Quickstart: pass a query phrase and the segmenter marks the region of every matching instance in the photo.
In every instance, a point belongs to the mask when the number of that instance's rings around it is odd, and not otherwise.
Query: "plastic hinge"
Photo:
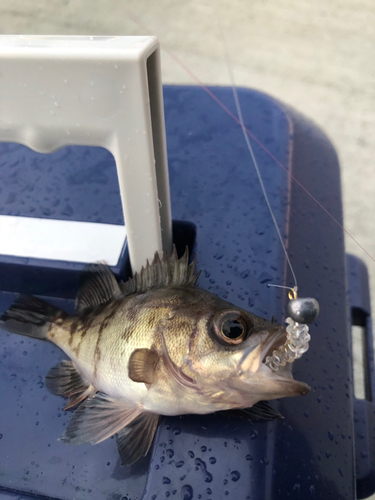
[[[354,398],[354,422],[357,489],[357,498],[366,498],[375,492],[375,382],[374,353],[372,329],[368,271],[362,260],[352,255],[347,255],[348,296],[351,315],[351,325],[361,326],[364,330],[365,354],[364,360],[365,378],[365,399]]]

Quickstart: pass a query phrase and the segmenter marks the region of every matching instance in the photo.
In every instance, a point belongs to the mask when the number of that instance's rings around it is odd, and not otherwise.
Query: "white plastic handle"
[[[152,259],[155,251],[171,251],[172,240],[170,202],[161,80],[159,45],[156,37],[81,37],[15,36],[5,35],[0,37],[0,141],[17,142],[43,153],[51,152],[65,145],[84,145],[101,146],[111,151],[116,161],[131,264],[135,272],[148,260]],[[87,256],[88,261],[110,259],[109,264],[115,265],[122,250],[120,232],[125,238],[125,227],[113,226],[114,241],[109,241],[108,230],[101,239],[101,224],[49,220],[45,227],[52,242],[51,234],[65,242],[66,254],[58,256],[59,260],[85,261],[85,246],[91,246]],[[30,241],[24,237],[30,218],[18,217],[16,233],[6,216],[0,216],[0,254],[17,255],[25,257],[57,258],[53,244],[31,242],[33,255],[30,255]],[[68,246],[72,239],[68,224],[81,224],[97,234],[95,240],[104,242],[92,259],[92,243],[82,240],[79,252]],[[115,244],[120,248],[106,252],[105,248]],[[42,232],[45,220],[39,219],[38,226]]]

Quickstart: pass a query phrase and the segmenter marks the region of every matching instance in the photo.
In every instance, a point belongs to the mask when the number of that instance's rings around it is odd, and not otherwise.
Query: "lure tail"
[[[1,316],[0,323],[7,331],[39,339],[46,339],[48,334],[51,323],[57,319],[65,317],[67,314],[57,307],[53,306],[38,298],[30,296],[20,295],[9,309]]]

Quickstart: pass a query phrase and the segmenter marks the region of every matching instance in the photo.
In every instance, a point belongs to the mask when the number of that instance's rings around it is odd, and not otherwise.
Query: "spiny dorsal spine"
[[[200,273],[195,274],[196,268],[196,253],[193,260],[189,265],[189,252],[187,246],[182,257],[179,259],[177,253],[175,245],[171,257],[164,254],[161,259],[157,251],[151,264],[147,261],[146,267],[142,267],[141,272],[133,274],[135,275],[127,281],[120,284],[121,289],[124,295],[129,295],[162,286],[179,285],[194,286],[198,279]]]

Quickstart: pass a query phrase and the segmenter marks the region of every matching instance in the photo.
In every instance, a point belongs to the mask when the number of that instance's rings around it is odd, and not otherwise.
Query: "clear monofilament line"
[[[279,228],[267,194],[260,171],[247,131],[245,126],[241,107],[235,82],[234,76],[230,62],[225,51],[225,58],[230,77],[235,103],[237,111],[243,134],[252,160],[267,206],[276,230],[287,261],[294,280],[295,287],[297,290],[297,280],[286,248]]]
[[[288,363],[291,363],[302,356],[302,354],[308,350],[310,337],[308,326],[304,324],[301,324],[288,317],[286,321],[288,325],[286,329],[287,335],[285,343],[277,349],[274,350],[272,354],[266,358],[265,363],[272,371],[276,372]],[[294,287],[292,288],[279,285],[269,285],[290,290],[290,298],[296,298],[298,288],[296,276],[292,265],[277,222],[268,197],[253,148],[244,123],[242,111],[231,65],[226,52],[224,52],[232,86],[233,94],[238,116],[243,134],[261,187],[263,195],[276,230],[286,259],[294,280]]]

